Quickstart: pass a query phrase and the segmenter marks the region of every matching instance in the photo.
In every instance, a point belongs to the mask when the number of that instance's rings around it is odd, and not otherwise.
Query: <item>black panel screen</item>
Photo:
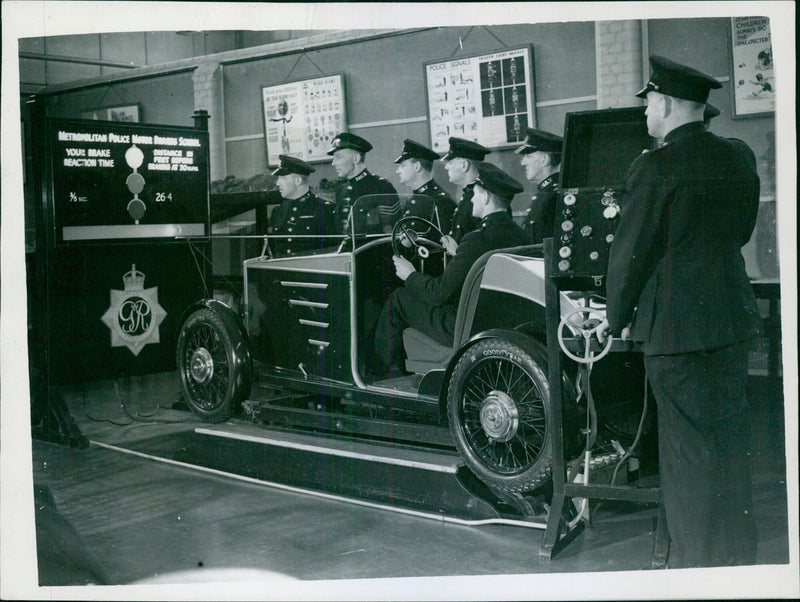
[[[630,163],[644,150],[652,147],[653,139],[648,135],[644,107],[627,108],[571,113],[566,114],[564,149],[560,185],[562,189],[593,188],[608,186],[618,186],[623,183]]]
[[[47,145],[52,181],[52,204],[58,240],[126,239],[205,234],[208,217],[208,132],[186,127],[162,126],[102,121],[57,119],[47,122]]]

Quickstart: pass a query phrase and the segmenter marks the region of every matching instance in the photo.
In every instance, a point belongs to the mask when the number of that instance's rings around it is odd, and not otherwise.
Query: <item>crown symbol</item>
[[[136,270],[135,264],[132,264],[132,270],[123,275],[124,289],[126,291],[140,291],[144,289],[145,274]]]

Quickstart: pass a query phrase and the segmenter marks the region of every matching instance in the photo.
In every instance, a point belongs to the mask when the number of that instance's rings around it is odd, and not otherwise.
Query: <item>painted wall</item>
[[[235,32],[161,32],[156,31],[57,36],[21,39],[18,50],[22,53],[31,53],[44,58],[24,58],[20,60],[21,86],[25,91],[34,92],[44,87],[127,71],[125,68],[67,62],[56,60],[45,60],[49,56],[65,56],[117,63],[131,63],[139,66],[164,64],[182,59],[202,56],[234,49],[249,41],[255,43],[257,39],[249,40]],[[276,40],[267,39],[260,44]]]
[[[591,96],[595,94],[594,23],[557,23],[510,26],[441,28],[292,55],[224,65],[224,95],[227,173],[242,179],[267,170],[261,92],[262,86],[341,72],[345,75],[349,124],[356,126],[350,130],[369,140],[375,148],[366,156],[369,170],[387,178],[401,191],[393,163],[406,137],[430,145],[427,120],[401,124],[358,127],[364,124],[427,117],[423,67],[425,62],[486,53],[531,44],[533,51],[536,102],[549,102]],[[536,111],[537,127],[562,133],[565,112],[594,109],[594,101],[540,107]],[[493,152],[488,158],[524,182],[524,173],[519,164],[519,156],[510,151]],[[329,165],[321,164],[311,180],[336,179],[335,173]],[[438,163],[433,176],[455,195],[456,189],[448,181],[442,166]],[[527,207],[527,195],[519,195],[515,208]]]
[[[82,112],[95,108],[136,103],[140,105],[140,122],[158,124],[186,126],[193,126],[192,114],[194,110],[194,87],[191,70],[178,73],[173,73],[147,79],[124,82],[115,82],[105,86],[97,86],[59,94],[51,98],[48,104],[48,115],[54,117],[80,117]]]

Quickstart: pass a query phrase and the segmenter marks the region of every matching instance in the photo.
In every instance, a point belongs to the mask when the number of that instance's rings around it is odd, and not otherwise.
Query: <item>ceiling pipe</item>
[[[125,63],[98,59],[47,54],[24,52],[20,52],[18,58],[25,59],[71,63],[80,64],[84,64],[107,67],[130,69],[135,69],[144,66],[129,62]]]

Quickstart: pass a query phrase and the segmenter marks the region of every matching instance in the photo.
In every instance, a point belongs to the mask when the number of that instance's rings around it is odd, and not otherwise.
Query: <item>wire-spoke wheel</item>
[[[499,339],[487,339],[468,349],[455,366],[449,385],[447,403],[450,428],[458,449],[468,467],[489,486],[508,492],[520,492],[532,490],[549,480],[551,469],[551,426],[549,388],[546,373],[528,352],[513,343]]]
[[[235,353],[234,335],[228,331],[220,317],[213,311],[207,308],[202,308],[191,314],[182,327],[178,338],[177,349],[177,363],[184,396],[192,411],[205,420],[211,422],[222,422],[230,417],[243,394]]]

